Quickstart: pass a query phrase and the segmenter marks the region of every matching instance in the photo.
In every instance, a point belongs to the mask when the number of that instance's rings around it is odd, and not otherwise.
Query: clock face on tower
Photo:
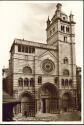
[[[53,62],[54,61],[52,61],[49,59],[45,59],[42,63],[42,67],[43,71],[46,71],[44,72],[49,73],[53,71],[55,66]]]

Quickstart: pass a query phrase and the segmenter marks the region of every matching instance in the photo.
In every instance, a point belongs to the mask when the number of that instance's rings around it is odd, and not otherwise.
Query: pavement
[[[15,117],[14,118],[15,121],[80,121],[81,119],[81,113],[79,111],[76,111],[72,112],[63,112],[59,114],[55,114],[43,113],[39,113],[35,115],[37,116],[33,117],[26,117],[24,116],[25,117],[20,116],[22,115],[20,114]]]

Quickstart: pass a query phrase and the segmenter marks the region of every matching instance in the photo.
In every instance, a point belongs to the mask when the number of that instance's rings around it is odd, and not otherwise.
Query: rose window
[[[50,60],[49,59],[45,59],[42,64],[42,68],[45,72],[50,73],[52,70],[53,72],[54,67],[54,63]]]

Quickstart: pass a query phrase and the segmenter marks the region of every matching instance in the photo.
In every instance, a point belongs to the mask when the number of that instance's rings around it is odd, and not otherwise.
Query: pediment
[[[46,56],[47,57],[51,57],[57,59],[56,55],[51,52],[52,51],[45,50],[45,52],[41,53],[42,54],[37,57],[40,59]]]

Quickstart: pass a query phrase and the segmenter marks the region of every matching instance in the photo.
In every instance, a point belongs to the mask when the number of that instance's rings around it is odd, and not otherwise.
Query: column
[[[58,100],[58,112],[59,114],[61,110],[62,112],[62,106],[61,108],[62,104],[62,101],[60,97]]]
[[[43,102],[41,98],[41,103],[40,110],[42,114],[43,111]]]
[[[46,113],[49,113],[49,99],[44,100],[46,101]]]

